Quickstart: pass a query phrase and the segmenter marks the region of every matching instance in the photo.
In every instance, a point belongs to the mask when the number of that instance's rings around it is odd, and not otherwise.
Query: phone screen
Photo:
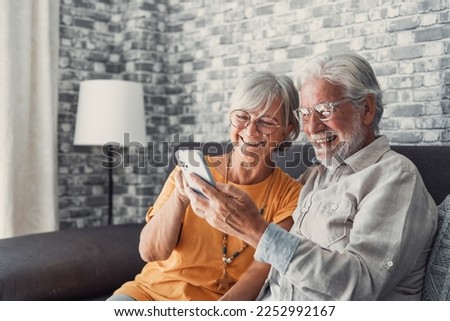
[[[212,186],[215,186],[215,182],[210,170],[210,169],[205,162],[203,154],[200,150],[192,149],[179,149],[177,152],[177,156],[178,164],[181,168],[183,172],[185,178],[188,184],[192,189],[198,193],[201,193],[195,185],[190,178],[188,174],[193,173],[197,175]]]

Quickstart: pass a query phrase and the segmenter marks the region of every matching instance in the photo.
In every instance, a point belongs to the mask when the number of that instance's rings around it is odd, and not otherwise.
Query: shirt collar
[[[352,168],[354,172],[358,172],[377,162],[386,152],[390,150],[390,146],[387,137],[383,135],[378,137],[371,143],[346,159],[345,163]]]

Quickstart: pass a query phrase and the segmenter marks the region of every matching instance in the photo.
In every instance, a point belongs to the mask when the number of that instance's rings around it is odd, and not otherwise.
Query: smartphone
[[[215,182],[210,170],[210,169],[205,162],[203,154],[200,150],[194,149],[189,149],[181,148],[177,151],[176,155],[178,163],[182,170],[185,178],[189,186],[195,191],[200,194],[202,193],[197,189],[195,185],[190,178],[188,174],[193,173],[197,175],[212,186],[215,186]]]

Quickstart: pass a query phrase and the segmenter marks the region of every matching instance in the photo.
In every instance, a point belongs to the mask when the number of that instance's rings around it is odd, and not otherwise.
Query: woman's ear
[[[369,95],[365,98],[364,105],[364,110],[363,123],[368,126],[370,126],[373,124],[376,114],[376,101],[374,96],[373,95]]]
[[[288,138],[292,131],[293,131],[294,127],[292,124],[288,124],[288,126],[287,126],[285,131],[283,133],[282,140],[284,141]]]
[[[283,139],[287,139],[285,138],[293,131],[294,127],[291,123],[289,123],[285,132],[284,135]]]
[[[288,124],[286,131],[284,131],[282,139],[282,143],[281,141],[276,148],[276,150],[279,150],[284,149],[284,145],[286,145],[286,140],[292,131],[293,131],[294,127],[292,124]]]

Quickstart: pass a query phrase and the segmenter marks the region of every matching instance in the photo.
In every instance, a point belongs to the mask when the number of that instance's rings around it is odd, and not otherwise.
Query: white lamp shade
[[[142,84],[130,81],[114,80],[88,80],[81,82],[80,87],[74,141],[74,145],[97,145],[102,146],[108,143],[114,142],[124,146],[128,145],[124,134],[129,134],[128,143],[139,143],[146,147],[147,141],[145,116]]]

